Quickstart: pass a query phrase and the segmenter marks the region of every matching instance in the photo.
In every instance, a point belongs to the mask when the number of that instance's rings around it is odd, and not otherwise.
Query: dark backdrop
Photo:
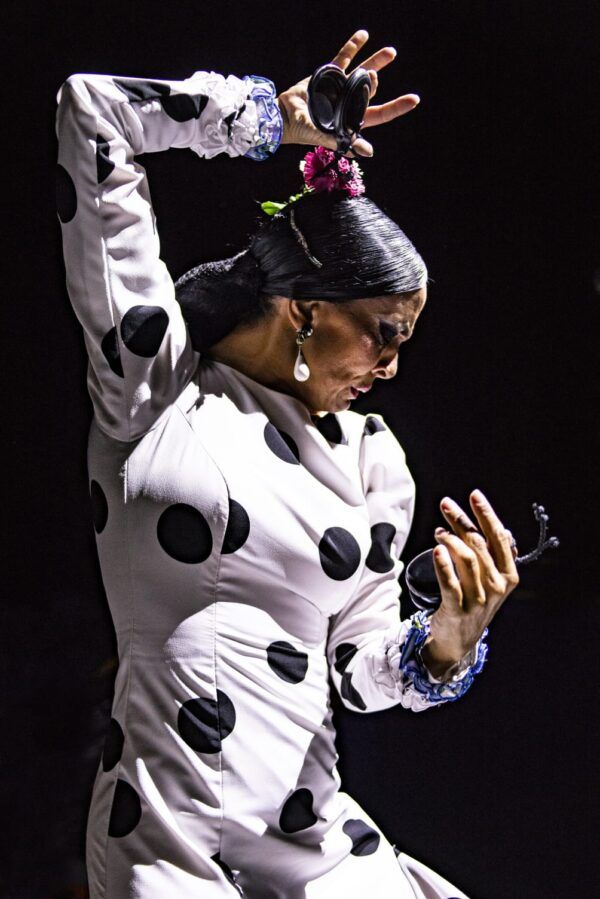
[[[114,639],[95,555],[85,473],[85,449],[89,414],[82,338],[66,294],[54,192],[56,90],[69,73],[88,72],[181,79],[198,69],[270,76],[281,91],[329,59],[354,29],[370,30],[369,52],[390,43],[398,47],[398,59],[382,74],[378,102],[412,90],[422,95],[421,107],[402,120],[369,132],[377,152],[363,164],[368,194],[404,227],[428,263],[432,282],[427,306],[392,384],[380,384],[355,408],[382,412],[404,445],[419,490],[416,517],[405,558],[432,544],[439,500],[446,492],[462,503],[475,485],[485,490],[524,550],[536,538],[530,503],[544,502],[562,546],[529,569],[491,628],[489,665],[462,701],[419,716],[397,708],[367,716],[336,710],[343,782],[396,844],[438,869],[476,899],[575,897],[592,895],[592,684],[597,670],[593,611],[597,583],[595,370],[600,282],[596,186],[586,175],[597,91],[592,90],[598,32],[590,3],[484,2],[477,0],[387,0],[383,2],[119,2],[87,2],[20,4],[4,11],[11,74],[3,90],[4,144],[10,154],[4,193],[5,248],[3,355],[4,510],[4,698],[8,700],[3,758],[5,895],[21,899],[71,896],[83,881],[83,835],[89,795],[109,712],[114,663]],[[285,198],[300,187],[299,161],[306,149],[285,146],[267,163],[221,157],[205,161],[182,149],[140,158],[148,172],[166,262],[175,278],[198,261],[223,257],[241,249],[257,218],[254,199]]]

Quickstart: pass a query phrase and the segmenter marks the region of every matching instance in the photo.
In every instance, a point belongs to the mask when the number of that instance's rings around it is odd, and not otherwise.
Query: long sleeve
[[[88,386],[98,424],[107,434],[123,441],[135,440],[153,426],[160,414],[176,399],[193,374],[197,362],[167,268],[159,256],[159,239],[145,169],[133,160],[137,154],[189,147],[199,156],[209,158],[223,152],[231,156],[247,155],[254,159],[267,158],[258,148],[264,147],[258,101],[252,99],[258,75],[241,78],[200,71],[180,82],[91,74],[73,74],[61,86],[57,95],[56,133],[58,140],[57,204],[61,226],[68,293],[82,328],[89,357]]]
[[[414,676],[415,664],[411,664],[413,676],[403,673],[401,662],[407,639],[414,628],[416,615],[401,622],[398,579],[404,567],[400,558],[410,530],[414,511],[415,485],[407,465],[403,449],[380,415],[368,415],[362,440],[360,464],[371,526],[372,545],[357,589],[351,600],[330,622],[328,638],[328,660],[333,681],[345,706],[353,711],[372,712],[399,704],[414,711],[421,711],[436,706],[460,693],[455,686],[475,669],[465,668],[454,680],[453,689],[438,690],[434,700],[429,689],[423,689],[423,681],[433,686],[440,683],[421,667],[418,678]]]

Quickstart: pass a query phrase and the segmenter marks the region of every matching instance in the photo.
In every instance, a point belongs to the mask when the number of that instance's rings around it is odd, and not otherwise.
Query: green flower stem
[[[284,209],[288,205],[292,204],[302,198],[305,194],[313,192],[313,188],[309,188],[305,185],[301,191],[295,195],[290,196],[286,202],[268,201],[260,202],[261,209],[268,215],[273,216]]]

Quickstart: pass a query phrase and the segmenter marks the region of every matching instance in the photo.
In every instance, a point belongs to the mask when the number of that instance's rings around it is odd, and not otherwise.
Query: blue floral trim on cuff
[[[262,161],[270,157],[280,145],[283,133],[283,122],[279,106],[275,101],[276,97],[276,89],[274,84],[270,79],[256,75],[244,76],[244,81],[250,81],[255,83],[248,98],[256,102],[258,117],[258,126],[261,143],[247,151],[244,155],[257,161]]]
[[[483,642],[489,630],[485,629],[479,642],[476,659],[473,663],[460,678],[456,677],[447,682],[439,683],[432,683],[420,655],[420,648],[430,634],[430,618],[432,613],[428,611],[420,611],[411,616],[412,625],[406,636],[399,662],[399,667],[405,679],[413,686],[416,691],[433,703],[458,700],[470,688],[476,675],[481,671],[487,658],[488,646]]]

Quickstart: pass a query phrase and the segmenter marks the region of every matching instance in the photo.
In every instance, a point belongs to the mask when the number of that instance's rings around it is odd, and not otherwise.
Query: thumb
[[[350,150],[355,154],[366,157],[372,157],[374,152],[373,147],[368,141],[361,137],[355,140],[351,145]]]

